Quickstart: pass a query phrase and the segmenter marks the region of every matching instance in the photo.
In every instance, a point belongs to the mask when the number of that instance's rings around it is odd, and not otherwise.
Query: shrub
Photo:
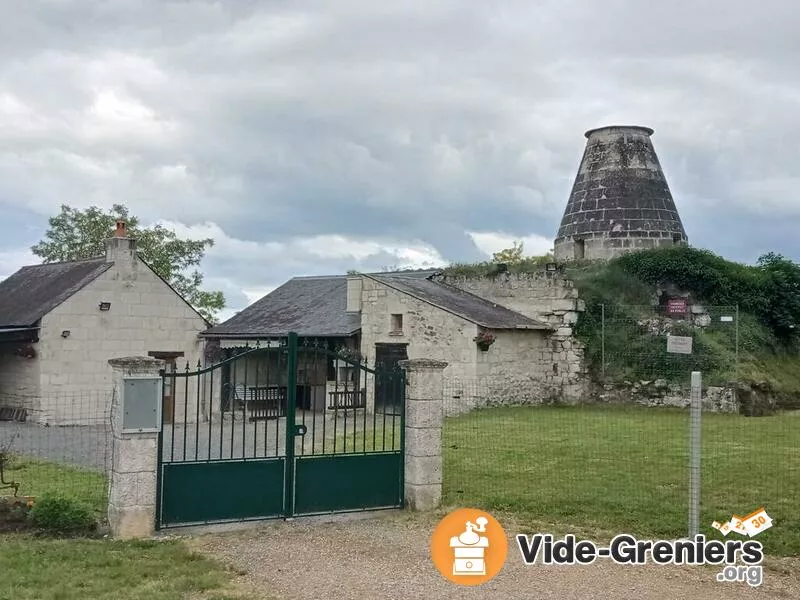
[[[742,311],[756,315],[762,323],[768,326],[779,340],[790,345],[796,342],[800,325],[800,265],[773,253],[760,256],[757,266],[750,266],[727,260],[709,251],[681,245],[631,253],[616,259],[611,263],[644,282],[653,285],[671,283],[693,294],[703,301],[713,305],[739,306]]]
[[[48,533],[59,534],[87,534],[92,532],[96,525],[90,507],[72,498],[59,494],[46,494],[36,501],[30,513],[31,524],[36,528]]]

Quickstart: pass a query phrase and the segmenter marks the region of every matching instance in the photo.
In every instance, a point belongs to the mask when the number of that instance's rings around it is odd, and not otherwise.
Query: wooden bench
[[[241,409],[250,421],[272,419],[286,416],[287,387],[283,386],[245,386],[241,384],[234,387],[234,401],[237,409]]]
[[[9,407],[0,407],[0,421],[12,421],[25,422],[27,418],[27,408]]]
[[[366,405],[366,390],[362,389],[360,390],[350,390],[332,391],[328,393],[329,397],[328,409],[347,409],[364,408]]]

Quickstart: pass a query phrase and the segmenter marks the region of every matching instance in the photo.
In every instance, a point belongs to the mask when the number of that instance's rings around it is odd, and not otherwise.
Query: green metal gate
[[[332,349],[326,340],[306,339],[290,333],[286,338],[263,340],[243,348],[225,349],[224,356],[206,368],[162,373],[164,397],[172,402],[172,423],[163,423],[159,441],[156,528],[198,524],[401,507],[403,503],[403,446],[405,391],[405,373],[399,368],[368,367],[351,349]],[[375,392],[383,395],[376,404]]]

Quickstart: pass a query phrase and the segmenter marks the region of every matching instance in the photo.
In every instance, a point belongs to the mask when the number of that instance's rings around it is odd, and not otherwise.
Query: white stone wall
[[[362,286],[362,352],[371,366],[375,363],[375,343],[407,343],[408,359],[427,358],[446,361],[448,365],[443,372],[445,377],[475,377],[478,348],[473,340],[478,330],[476,325],[462,318],[418,300],[372,279],[364,278]],[[399,335],[392,333],[391,314],[403,314],[403,332]]]
[[[177,359],[178,370],[182,372],[187,361],[193,370],[202,356],[203,342],[197,337],[207,326],[202,318],[147,266],[137,259],[131,263],[118,256],[117,261],[110,269],[57,307],[42,319],[40,341],[36,346],[41,362],[41,388],[42,418],[49,422],[59,423],[106,414],[109,408],[105,394],[112,389],[112,374],[107,362],[111,357],[146,356],[149,351],[183,352],[184,356]],[[196,378],[190,378],[189,405],[186,418],[191,421],[195,418]],[[175,422],[183,421],[184,402],[175,400]],[[110,311],[99,311],[100,302],[111,302]],[[64,410],[65,398],[72,398],[73,405]],[[179,380],[177,387],[183,394],[184,384]],[[62,331],[69,331],[69,337],[62,337]]]
[[[508,342],[520,355],[520,365],[537,364],[539,371],[533,373],[533,380],[541,384],[541,397],[548,401],[575,401],[587,396],[587,381],[583,344],[573,336],[573,327],[585,307],[573,282],[560,273],[543,271],[523,275],[507,273],[491,277],[448,275],[437,276],[435,280],[457,287],[534,319],[548,323],[556,329],[547,338],[541,350],[513,341]],[[519,377],[520,370],[506,364],[505,369],[515,377]],[[536,356],[540,350],[542,356],[534,362],[530,357]],[[499,338],[492,347],[489,353],[498,345]],[[514,336],[518,332],[509,332],[505,335]]]
[[[573,282],[558,272],[548,272],[543,270],[538,272],[517,274],[507,273],[490,277],[453,275],[438,275],[435,279],[501,305],[531,318],[546,322],[552,325],[568,327],[576,323],[579,313],[586,309]]]
[[[497,338],[487,351],[478,352],[476,375],[474,379],[453,377],[445,379],[445,413],[449,415],[458,414],[480,406],[493,405],[536,404],[554,402],[572,402],[582,397],[584,393],[580,358],[571,348],[572,341],[559,339],[545,331],[534,330],[530,331],[491,331]]]
[[[39,357],[27,358],[14,354],[12,347],[0,353],[0,407],[28,408],[34,411],[38,410],[38,401],[40,390],[40,367],[41,361]],[[39,348],[34,343],[34,348]]]
[[[364,277],[362,282],[361,349],[369,366],[375,365],[376,355],[375,343],[407,343],[408,359],[426,358],[445,361],[449,364],[444,371],[445,377],[472,378],[476,376],[477,355],[479,351],[473,339],[477,334],[478,328],[474,323],[418,300],[372,279]],[[391,314],[403,314],[403,332],[399,335],[392,333]],[[369,376],[365,382],[368,409],[373,406],[374,386],[373,376]]]

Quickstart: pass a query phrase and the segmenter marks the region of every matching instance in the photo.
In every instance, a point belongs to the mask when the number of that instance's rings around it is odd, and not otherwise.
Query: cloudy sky
[[[747,263],[770,249],[800,260],[800,151],[800,45],[798,8],[792,0],[675,0],[668,2],[621,0],[398,1],[146,0],[0,0],[0,278],[35,260],[27,249],[39,240],[61,203],[82,207],[124,203],[145,222],[163,221],[185,235],[214,237],[217,243],[203,263],[207,287],[225,291],[231,314],[292,276],[398,266],[431,266],[480,259],[522,238],[530,254],[549,251],[584,147],[584,130],[608,123],[637,124],[655,128],[653,140],[692,244]]]

